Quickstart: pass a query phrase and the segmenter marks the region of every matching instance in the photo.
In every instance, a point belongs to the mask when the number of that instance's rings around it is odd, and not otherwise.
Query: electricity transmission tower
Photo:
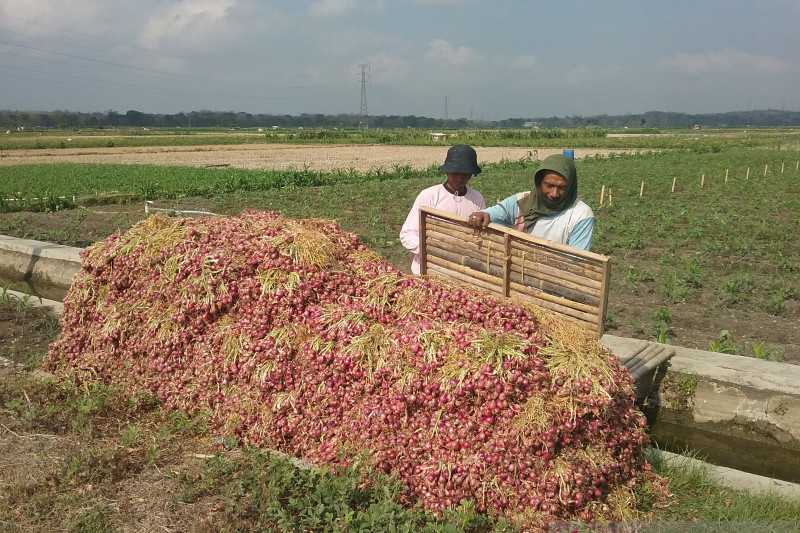
[[[361,94],[359,127],[364,128],[368,128],[368,115],[367,92],[367,76],[370,69],[370,64],[360,64],[359,66],[361,74]]]

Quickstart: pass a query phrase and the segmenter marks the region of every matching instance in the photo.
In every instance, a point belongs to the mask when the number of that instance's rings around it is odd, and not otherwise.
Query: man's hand
[[[491,219],[488,213],[481,211],[476,211],[469,216],[468,221],[471,226],[478,228],[482,228],[486,227],[491,223]]]

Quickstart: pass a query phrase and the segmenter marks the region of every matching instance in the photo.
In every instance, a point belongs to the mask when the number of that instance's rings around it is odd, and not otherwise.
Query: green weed
[[[671,325],[672,318],[671,313],[668,308],[659,308],[654,314],[654,335],[657,342],[665,344],[669,343],[671,334],[672,334]]]
[[[738,348],[731,332],[727,330],[722,330],[717,338],[709,344],[709,351],[727,354],[737,354]]]
[[[755,287],[752,277],[748,272],[739,272],[726,279],[721,286],[721,299],[724,304],[729,305],[739,303],[746,300]]]

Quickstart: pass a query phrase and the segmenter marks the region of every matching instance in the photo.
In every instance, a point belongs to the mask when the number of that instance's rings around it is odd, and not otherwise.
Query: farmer
[[[486,204],[482,195],[477,191],[466,186],[472,176],[480,173],[481,169],[477,163],[477,154],[471,146],[461,144],[452,146],[448,150],[444,164],[439,167],[440,171],[446,174],[447,178],[443,183],[424,189],[417,197],[400,231],[400,239],[402,244],[413,256],[410,270],[416,275],[420,274],[419,253],[419,207],[429,207],[466,217],[475,211],[485,208]]]
[[[533,189],[510,196],[493,207],[472,213],[469,218],[470,224],[477,227],[484,227],[490,223],[497,223],[523,231],[539,238],[567,245],[582,250],[590,250],[594,221],[593,212],[589,206],[578,198],[578,183],[575,165],[573,159],[560,155],[551,155],[545,159],[533,177]]]

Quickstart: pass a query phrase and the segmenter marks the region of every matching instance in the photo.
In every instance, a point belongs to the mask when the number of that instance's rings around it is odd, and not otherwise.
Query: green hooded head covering
[[[532,193],[519,202],[519,212],[524,216],[524,230],[529,233],[539,218],[554,215],[567,209],[573,205],[577,199],[578,189],[578,184],[576,168],[573,159],[557,154],[546,157],[534,175]],[[556,172],[567,180],[567,188],[565,194],[555,205],[550,204],[538,188],[544,175],[549,172]]]

